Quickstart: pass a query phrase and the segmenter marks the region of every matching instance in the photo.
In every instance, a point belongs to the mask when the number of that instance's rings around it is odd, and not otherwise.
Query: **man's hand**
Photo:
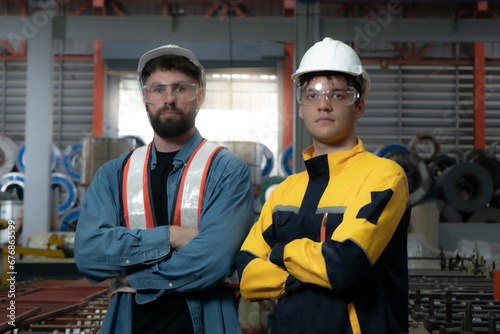
[[[179,226],[172,225],[170,228],[170,241],[171,247],[177,250],[181,249],[189,243],[192,239],[198,235],[198,228],[179,227]]]

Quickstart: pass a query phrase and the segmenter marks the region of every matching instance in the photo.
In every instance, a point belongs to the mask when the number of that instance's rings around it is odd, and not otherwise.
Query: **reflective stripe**
[[[197,227],[203,198],[203,192],[206,178],[211,159],[219,146],[209,142],[205,139],[198,147],[191,157],[186,166],[182,177],[179,189],[174,219],[174,225],[185,227]]]
[[[360,326],[355,307],[353,303],[349,303],[347,306],[350,322],[353,334],[361,334],[361,331]]]
[[[144,229],[154,227],[153,218],[151,212],[151,207],[149,198],[147,176],[147,165],[151,144],[147,146],[143,146],[136,149],[131,156],[124,169],[123,188],[124,210],[124,214],[126,225],[129,229]]]

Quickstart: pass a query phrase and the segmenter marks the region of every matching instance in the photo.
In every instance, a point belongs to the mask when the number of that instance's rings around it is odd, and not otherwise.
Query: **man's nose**
[[[320,98],[318,102],[318,108],[322,110],[332,110],[332,106],[326,94],[321,94]]]
[[[164,104],[171,104],[175,102],[176,100],[176,99],[172,90],[166,90],[163,97],[164,101]]]

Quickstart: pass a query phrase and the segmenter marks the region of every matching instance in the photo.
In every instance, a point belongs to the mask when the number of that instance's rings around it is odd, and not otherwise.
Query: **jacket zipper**
[[[325,242],[326,240],[326,230],[327,220],[328,212],[325,212],[323,216],[321,225],[320,238],[321,242]]]

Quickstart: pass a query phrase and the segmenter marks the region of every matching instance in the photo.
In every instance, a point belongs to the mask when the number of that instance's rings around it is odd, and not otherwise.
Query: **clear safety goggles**
[[[313,106],[318,104],[324,94],[326,99],[330,104],[331,106],[336,107],[346,106],[354,104],[360,97],[359,93],[354,87],[336,88],[324,83],[316,83],[318,84],[297,87],[297,100],[300,105],[307,106]]]
[[[195,83],[178,82],[170,83],[165,82],[155,83],[156,84],[142,86],[142,93],[147,103],[154,104],[164,104],[170,93],[173,99],[177,102],[188,102],[193,100],[196,98],[198,91],[198,85]]]

